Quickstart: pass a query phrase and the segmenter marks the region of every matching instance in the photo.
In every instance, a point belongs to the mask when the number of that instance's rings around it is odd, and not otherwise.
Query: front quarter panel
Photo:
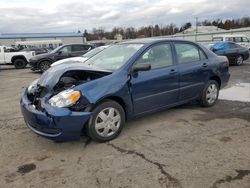
[[[104,77],[75,87],[76,90],[80,90],[86,99],[93,105],[95,105],[101,101],[107,98],[116,97],[121,98],[125,105],[125,109],[129,117],[132,112],[133,111],[131,97],[129,87],[129,78],[127,72],[123,70],[120,71],[116,72],[115,72],[110,75]]]

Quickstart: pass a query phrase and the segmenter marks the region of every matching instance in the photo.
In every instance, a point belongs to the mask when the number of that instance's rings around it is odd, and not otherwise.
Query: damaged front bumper
[[[74,112],[66,108],[59,108],[53,107],[48,104],[43,104],[44,110],[43,112],[36,109],[27,97],[27,89],[26,89],[20,102],[21,106],[21,110],[25,121],[27,125],[31,130],[37,134],[55,141],[65,141],[81,139],[80,138],[84,126],[91,116],[91,112]]]

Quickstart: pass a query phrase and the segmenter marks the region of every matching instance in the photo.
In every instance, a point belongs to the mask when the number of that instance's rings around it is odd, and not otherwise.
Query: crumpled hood
[[[80,56],[81,57],[76,57],[68,58],[57,61],[53,63],[52,63],[51,67],[57,65],[64,63],[79,62],[83,63],[83,62],[87,60],[87,58]]]
[[[78,64],[71,63],[69,64],[63,64],[52,67],[43,73],[39,80],[37,84],[50,90],[56,85],[63,74],[68,71],[75,70],[81,70],[101,72],[107,72],[112,73],[112,71],[104,69],[90,65],[86,64]]]

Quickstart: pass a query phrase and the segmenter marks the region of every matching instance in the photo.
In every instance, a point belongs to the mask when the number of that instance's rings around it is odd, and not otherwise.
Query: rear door
[[[152,111],[159,108],[176,103],[178,101],[179,87],[178,73],[176,65],[173,58],[172,47],[170,43],[161,43],[163,44],[158,44],[151,47],[147,50],[143,54],[134,64],[140,64],[147,63],[151,64],[151,70],[147,71],[141,71],[137,72],[132,75],[131,84],[131,88],[134,107],[134,114],[140,114],[146,112]]]
[[[176,42],[174,43],[176,56],[177,58],[180,84],[180,96],[179,100],[182,101],[189,100],[194,98],[198,96],[201,92],[205,84],[208,79],[210,70],[210,65],[208,61],[207,57],[202,49],[196,45],[192,43],[186,42]]]

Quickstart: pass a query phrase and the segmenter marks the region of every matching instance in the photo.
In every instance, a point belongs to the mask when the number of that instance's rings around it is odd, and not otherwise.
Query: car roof
[[[148,38],[144,39],[135,39],[121,42],[120,44],[134,44],[138,43],[143,44],[151,44],[159,42],[174,42],[172,41],[179,42],[190,42],[195,43],[195,42],[187,40],[178,39],[168,38]]]
[[[247,36],[243,34],[237,35],[231,35],[227,34],[229,35],[216,35],[212,38],[221,37],[247,37]]]

